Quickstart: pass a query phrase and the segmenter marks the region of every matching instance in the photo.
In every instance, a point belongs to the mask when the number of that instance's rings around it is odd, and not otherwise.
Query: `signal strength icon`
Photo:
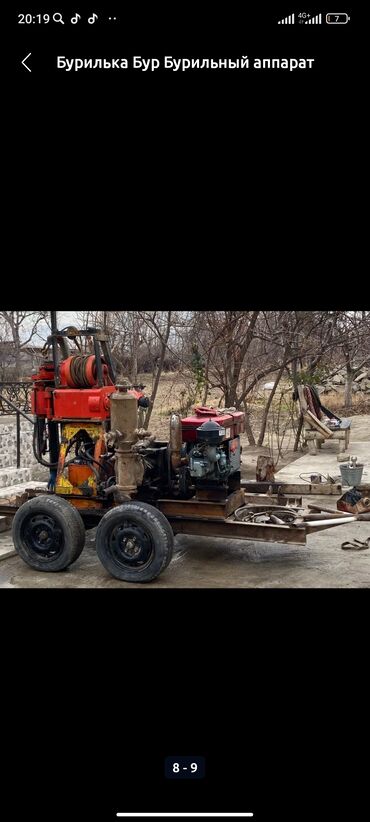
[[[294,24],[295,22],[295,15],[294,13],[286,17],[279,21],[278,20],[278,24]]]
[[[305,24],[321,24],[322,22],[322,15],[321,13],[311,18],[310,19],[305,21]]]

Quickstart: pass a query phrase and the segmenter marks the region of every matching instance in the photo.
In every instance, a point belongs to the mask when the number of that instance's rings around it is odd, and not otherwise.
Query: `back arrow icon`
[[[32,72],[31,71],[30,67],[26,65],[25,61],[30,57],[31,53],[31,52],[21,61],[23,66],[30,72]]]

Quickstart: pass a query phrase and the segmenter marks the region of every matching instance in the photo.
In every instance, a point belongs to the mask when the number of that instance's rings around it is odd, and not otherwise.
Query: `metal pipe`
[[[137,491],[137,485],[141,483],[143,471],[142,463],[139,456],[132,451],[132,447],[137,440],[137,401],[135,397],[127,392],[127,385],[117,385],[117,391],[110,395],[111,421],[111,431],[116,432],[115,451],[116,461],[115,465],[116,483],[120,491],[131,493]]]
[[[337,516],[343,516],[341,517],[350,516],[352,515],[349,513],[337,511],[335,509],[327,508],[327,507],[311,505],[310,504],[307,506],[309,510],[321,513],[322,512],[333,514]]]
[[[16,428],[17,458],[17,468],[20,468],[20,415],[18,410],[16,417]]]
[[[54,378],[55,386],[58,387],[60,383],[59,370],[59,351],[57,339],[58,330],[57,329],[57,311],[50,311],[51,319],[52,343],[53,358],[54,370]]]
[[[104,492],[103,492],[105,496],[113,494],[117,492],[123,497],[125,497],[128,501],[132,498],[128,495],[123,493],[122,488],[119,486],[115,484],[115,485],[108,486],[110,487],[104,489]]]
[[[331,519],[315,521],[305,521],[305,526],[308,528],[313,528],[317,527],[320,528],[328,526],[337,525],[347,523],[352,521],[356,521],[356,516],[340,519]]]
[[[94,345],[95,361],[98,385],[101,387],[104,383],[102,366],[101,357],[98,340],[94,336]]]
[[[270,518],[271,522],[278,525],[284,525],[286,524],[283,520],[276,516],[272,514],[271,513]]]
[[[326,513],[320,513],[310,512],[312,513],[302,515],[302,520],[311,522],[315,521],[324,521],[328,519],[328,517]],[[343,519],[340,512],[336,513],[333,512],[332,517],[334,519]],[[350,513],[349,516],[351,516]]]

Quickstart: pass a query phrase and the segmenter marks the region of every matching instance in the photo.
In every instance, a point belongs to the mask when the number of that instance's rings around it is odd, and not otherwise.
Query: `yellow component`
[[[92,423],[84,422],[78,422],[73,424],[67,423],[61,423],[61,430],[62,438],[66,438],[69,442],[76,433],[81,430],[86,430],[90,437],[94,440],[100,437],[102,432],[102,428],[101,424]]]
[[[69,466],[64,467],[67,449],[72,438],[81,430],[85,430],[95,443],[102,435],[102,427],[100,424],[79,422],[73,424],[67,423],[61,424],[61,438],[62,440],[60,448],[56,482],[56,493],[65,495],[72,494],[87,496],[86,491],[90,488],[93,496],[97,494],[97,484],[95,474],[93,470],[85,477],[84,482],[89,487],[84,490],[80,485],[75,485],[70,481],[69,474]],[[79,475],[77,471],[71,473]],[[67,462],[70,457],[67,453]]]
[[[56,489],[56,493],[66,494],[70,494],[74,493],[73,487],[69,480],[64,477],[63,474],[57,475]]]

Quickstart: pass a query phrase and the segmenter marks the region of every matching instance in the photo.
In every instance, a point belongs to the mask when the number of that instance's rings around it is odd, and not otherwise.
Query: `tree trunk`
[[[164,337],[161,337],[161,352],[153,385],[152,392],[150,398],[150,404],[147,411],[144,424],[144,427],[147,431],[157,392],[161,375],[162,373],[165,355],[166,350],[171,328],[171,312],[168,312],[166,331]]]
[[[130,377],[133,384],[137,384],[138,380],[138,356],[139,336],[138,321],[136,317],[133,317],[132,336],[131,342],[130,363]]]
[[[137,348],[134,340],[134,348],[131,354],[130,363],[130,374],[131,380],[133,385],[137,384],[138,380],[138,365]]]
[[[246,403],[244,403],[245,421],[245,431],[247,435],[248,439],[249,445],[254,446],[256,445],[255,440],[250,421],[249,411]]]
[[[344,403],[346,408],[352,408],[352,388],[354,375],[353,370],[347,362],[346,369],[345,395],[345,399]]]
[[[298,448],[301,434],[303,425],[303,417],[302,413],[301,413],[299,418],[297,431],[296,435],[295,440],[293,451],[296,452],[298,451]]]
[[[206,404],[209,391],[209,368],[210,354],[208,354],[207,358],[205,371],[204,376],[205,383],[204,387],[204,391],[202,399],[202,405],[205,406]]]
[[[266,427],[268,415],[276,390],[283,373],[285,365],[280,368],[280,369],[277,375],[272,389],[269,397],[267,401],[262,420],[261,427],[257,443],[258,446],[262,446],[265,434]]]
[[[297,358],[296,358],[292,360],[291,369],[291,377],[293,386],[293,390],[295,391],[297,387]]]

